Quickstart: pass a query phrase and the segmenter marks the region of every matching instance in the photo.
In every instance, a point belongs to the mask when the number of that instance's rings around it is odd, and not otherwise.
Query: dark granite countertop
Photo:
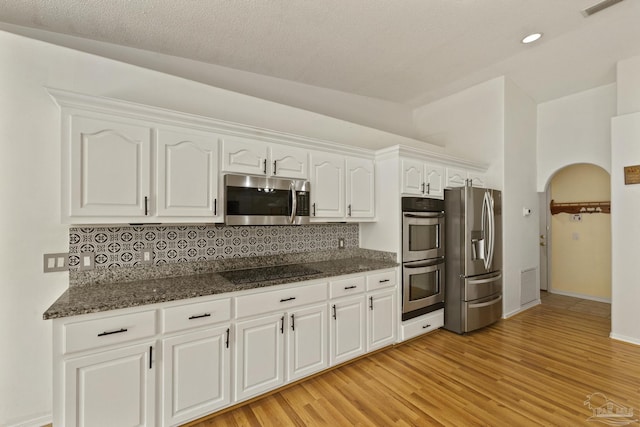
[[[174,277],[145,279],[122,282],[95,284],[85,284],[73,286],[63,293],[43,315],[45,320],[133,307],[210,295],[221,294],[343,275],[397,267],[398,264],[389,257],[368,257],[366,251],[364,256],[357,252],[346,258],[297,263],[302,268],[298,268],[295,276],[267,280],[258,270],[263,270],[249,261],[248,268],[236,268],[231,276],[234,283],[224,277],[223,271]],[[250,276],[258,273],[255,282]]]

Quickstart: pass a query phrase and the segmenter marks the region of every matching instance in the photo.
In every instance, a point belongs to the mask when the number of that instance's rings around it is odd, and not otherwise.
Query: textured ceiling
[[[0,21],[13,24],[167,54],[311,85],[413,106],[420,105],[495,76],[506,75],[539,102],[615,81],[615,61],[640,53],[640,0],[627,0],[586,19],[580,12],[600,0],[113,0],[0,0]],[[533,45],[520,44],[522,36],[533,31],[543,31],[544,39]]]

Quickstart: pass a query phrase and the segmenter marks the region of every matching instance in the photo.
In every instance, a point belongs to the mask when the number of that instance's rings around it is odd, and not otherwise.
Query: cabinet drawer
[[[280,310],[288,310],[289,308],[318,302],[324,302],[327,298],[327,286],[325,282],[311,285],[302,285],[287,289],[258,293],[235,298],[235,314],[237,318],[241,318]]]
[[[66,324],[63,328],[64,332],[64,353],[69,353],[99,347],[117,344],[126,342],[155,335],[156,329],[155,310],[115,316]]]
[[[396,270],[392,270],[374,274],[367,275],[367,291],[371,291],[384,288],[396,286],[397,280],[397,275]]]
[[[163,332],[168,333],[195,327],[203,326],[225,321],[229,321],[231,317],[231,303],[229,298],[221,300],[211,301],[182,305],[165,309],[163,311]]]
[[[444,310],[442,309],[423,316],[403,322],[401,328],[401,337],[402,341],[410,339],[439,328],[444,325]]]
[[[351,278],[341,279],[330,282],[330,298],[335,298],[354,294],[358,294],[364,292],[365,288],[365,276],[357,276]]]

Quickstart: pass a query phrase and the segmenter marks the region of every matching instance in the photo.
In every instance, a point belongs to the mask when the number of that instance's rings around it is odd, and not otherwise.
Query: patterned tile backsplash
[[[84,252],[95,252],[95,268],[103,269],[134,266],[140,264],[143,249],[153,249],[153,264],[158,265],[168,263],[201,261],[239,257],[274,255],[324,250],[336,248],[339,238],[344,238],[346,248],[357,248],[359,244],[359,231],[358,224],[319,224],[300,226],[233,226],[211,225],[190,225],[99,227],[72,227],[69,231],[69,270],[79,270],[80,254]]]

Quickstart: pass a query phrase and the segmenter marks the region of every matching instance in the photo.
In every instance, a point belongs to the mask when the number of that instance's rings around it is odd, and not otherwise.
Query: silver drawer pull
[[[189,317],[188,320],[198,319],[201,318],[209,317],[212,315],[209,313],[203,313],[205,314],[198,315],[194,315]]]
[[[113,331],[106,331],[98,334],[97,336],[99,337],[106,336],[114,334],[122,333],[127,332],[127,329],[125,328],[121,328],[121,329]]]
[[[289,301],[294,300],[297,298],[295,297],[289,297],[291,298],[281,299],[280,302],[285,302]]]
[[[358,288],[357,287],[356,285],[351,285],[353,286],[348,286],[344,288],[346,290]]]

